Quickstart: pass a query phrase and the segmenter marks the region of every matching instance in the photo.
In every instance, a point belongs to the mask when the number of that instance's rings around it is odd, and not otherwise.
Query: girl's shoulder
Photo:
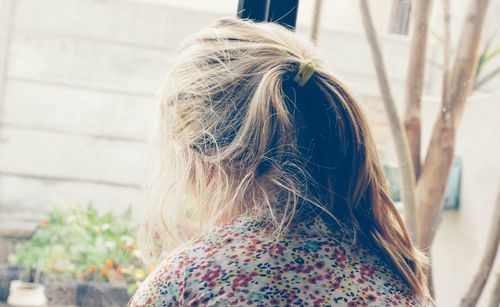
[[[198,279],[205,270],[210,271],[210,264],[216,262],[213,258],[230,244],[244,239],[249,230],[262,230],[262,225],[257,225],[257,221],[251,221],[241,217],[229,223],[216,227],[208,232],[197,236],[173,250],[142,283],[134,295],[131,302],[131,307],[162,306],[173,306],[184,305],[191,292],[187,287],[193,287],[193,283],[190,279]]]
[[[375,253],[366,248],[356,246],[348,236],[339,232],[324,234],[322,224],[306,223],[277,238],[271,226],[265,221],[243,217],[232,222],[213,229],[203,235],[197,237],[175,250],[140,287],[133,300],[132,306],[170,306],[200,304],[230,305],[234,303],[241,305],[248,303],[259,305],[278,305],[290,303],[318,302],[322,306],[345,305],[420,305],[394,271]]]
[[[161,262],[156,268],[141,284],[131,300],[130,306],[134,307],[171,306],[178,306],[179,302],[178,295],[182,290],[184,283],[185,275],[184,268],[188,253],[188,244],[186,244],[181,247],[176,249],[170,253],[168,257]]]

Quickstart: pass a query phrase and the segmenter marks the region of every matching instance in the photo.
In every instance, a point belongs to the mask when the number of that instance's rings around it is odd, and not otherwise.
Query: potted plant
[[[47,306],[47,298],[45,294],[45,290],[44,286],[38,283],[28,282],[24,282],[20,280],[15,280],[11,282],[8,300],[7,299],[7,303],[12,306]]]
[[[10,287],[11,281],[19,279],[20,273],[19,267],[6,264],[2,264],[1,266],[0,264],[0,302],[6,302],[9,294]]]
[[[129,226],[131,214],[130,209],[120,215],[109,213],[102,214],[91,206],[83,207],[76,206],[72,207],[57,207],[50,212],[48,218],[42,222],[32,239],[18,246],[15,253],[10,257],[11,263],[20,267],[35,271],[35,282],[43,283],[49,304],[76,304],[87,305],[83,302],[87,299],[115,300],[115,302],[100,302],[105,305],[119,305],[126,304],[129,298],[146,275],[137,247]]]

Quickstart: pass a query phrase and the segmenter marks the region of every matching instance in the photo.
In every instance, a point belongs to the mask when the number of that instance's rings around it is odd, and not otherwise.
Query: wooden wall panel
[[[205,11],[199,11],[148,3],[140,3],[131,1],[115,0],[45,0],[41,1],[25,0],[16,0],[14,25],[16,29],[29,29],[46,32],[58,33],[102,39],[111,42],[122,42],[128,44],[138,44],[156,48],[176,49],[178,45],[186,36],[195,32],[217,19],[220,15]]]
[[[32,177],[13,176],[0,173],[0,193],[1,215],[9,213],[14,214],[18,212],[28,213],[35,218],[45,212],[49,211],[53,206],[62,205],[75,205],[73,204],[86,205],[91,203],[104,212],[107,211],[120,212],[126,209],[130,206],[135,207],[139,204],[140,194],[138,188],[128,187],[121,187],[74,181],[66,181],[50,180]],[[29,217],[20,216],[23,220]]]
[[[7,90],[5,94],[4,113],[4,124],[11,126],[18,126],[36,129],[47,129],[66,134],[80,134],[98,136],[109,138],[118,138],[134,140],[141,142],[145,142],[151,129],[151,124],[156,105],[153,96],[138,96],[49,84],[12,79],[7,82]]]
[[[122,185],[135,185],[140,182],[144,163],[146,147],[143,143],[101,139],[92,137],[69,135],[38,130],[13,128],[6,126],[3,129],[4,142],[0,143],[0,172],[30,176],[28,175],[74,180],[98,182]]]
[[[174,60],[174,54],[166,51],[105,44],[97,42],[28,32],[15,32],[9,52],[7,74],[9,78],[24,79],[68,85],[140,95],[150,95],[155,93],[163,80],[169,66]]]
[[[6,48],[6,72],[4,114],[0,147],[0,207],[21,210],[47,209],[60,202],[84,202],[94,200],[103,206],[110,203],[123,204],[128,198],[134,205],[138,202],[137,187],[141,180],[146,147],[145,142],[149,133],[154,112],[154,95],[175,58],[181,41],[221,16],[214,13],[177,8],[144,2],[117,0],[17,0],[12,2],[12,35]],[[319,41],[320,49],[334,52],[325,54],[334,73],[360,96],[378,97],[378,89],[362,34],[338,31],[332,32],[325,31]],[[389,67],[389,72],[397,84],[403,84],[406,41],[389,38],[384,44],[387,53],[394,56],[395,67]],[[394,92],[397,97],[401,87],[397,85]]]

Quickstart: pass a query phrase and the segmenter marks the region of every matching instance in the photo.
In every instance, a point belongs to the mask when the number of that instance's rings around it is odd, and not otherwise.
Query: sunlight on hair
[[[156,262],[181,243],[217,224],[226,222],[244,212],[252,210],[257,214],[268,212],[272,216],[276,236],[281,235],[294,221],[307,218],[311,215],[321,215],[348,231],[386,258],[416,294],[425,295],[427,291],[422,270],[423,257],[412,245],[405,226],[389,196],[385,179],[366,120],[358,104],[344,86],[328,72],[312,46],[281,26],[268,23],[254,23],[225,17],[190,38],[184,43],[179,60],[170,72],[159,95],[158,120],[152,143],[148,179],[145,185],[145,215],[139,235],[144,253],[151,261]],[[300,64],[307,60],[314,62],[315,72],[301,90],[295,90],[293,79]],[[303,135],[316,135],[315,143],[305,143]],[[321,119],[313,128],[316,117]]]

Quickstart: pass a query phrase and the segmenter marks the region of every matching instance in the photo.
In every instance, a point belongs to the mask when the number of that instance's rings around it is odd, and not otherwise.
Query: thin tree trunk
[[[316,43],[317,42],[320,24],[321,16],[321,11],[323,4],[323,0],[315,0],[314,12],[313,15],[311,32],[310,37],[312,42]]]
[[[416,197],[419,205],[418,216],[418,244],[425,252],[429,252],[436,231],[441,214],[444,195],[455,149],[455,126],[449,109],[443,108],[436,122],[432,132],[432,136],[420,177],[417,184]]]
[[[479,269],[474,278],[469,288],[469,290],[463,297],[460,304],[460,307],[471,307],[476,306],[492,269],[499,248],[500,238],[500,189],[498,195],[495,205],[493,215],[492,224],[487,239],[486,248]]]
[[[429,265],[424,267],[424,273],[426,276],[427,286],[429,291],[429,295],[433,298],[435,298],[435,292],[433,274],[433,269],[432,265]],[[428,258],[429,264],[433,264],[433,259],[431,251],[430,250],[425,254]]]
[[[433,130],[431,140],[417,185],[416,195],[419,206],[418,217],[418,245],[425,250],[430,249],[436,232],[443,202],[444,194],[455,148],[455,134],[466,100],[472,89],[473,77],[477,63],[477,56],[484,19],[490,0],[471,0],[465,23],[461,36],[449,84],[448,95],[442,103],[441,111]]]
[[[496,307],[500,306],[500,273],[497,273],[496,275],[495,282],[493,287],[491,296],[490,301],[488,306],[491,307]]]
[[[367,0],[360,0],[360,5],[365,33],[371,50],[377,76],[378,82],[388,118],[392,134],[395,144],[401,173],[402,185],[402,192],[406,223],[411,237],[415,240],[416,228],[416,206],[414,190],[415,188],[415,176],[408,142],[404,128],[400,120],[391,91],[380,46],[371,16]]]
[[[450,22],[451,24],[450,4],[450,0],[442,0],[443,8],[444,33],[443,54],[443,74],[442,97],[442,101],[446,100],[448,94],[449,84],[450,67],[451,49],[451,29]]]
[[[445,101],[447,98],[449,86],[449,77],[450,73],[449,68],[450,64],[451,48],[450,44],[451,40],[450,21],[450,5],[449,0],[443,0],[444,24],[444,31],[443,62],[443,70],[442,93],[442,101]],[[430,293],[431,297],[435,297],[435,293],[433,276],[432,263],[432,259],[431,250],[427,249],[425,252],[429,259],[429,266],[425,270],[427,281],[428,288]],[[448,134],[453,136],[454,132],[449,130],[451,126],[448,129],[442,128]],[[439,220],[442,212],[435,212],[437,221]],[[449,150],[453,151],[453,145]],[[443,125],[450,124],[445,122]],[[418,179],[418,173],[417,176]]]
[[[478,53],[486,13],[490,4],[491,0],[471,0],[463,28],[460,36],[460,40],[458,45],[453,68],[450,78],[449,86],[450,86],[447,104],[453,108],[453,119],[457,128],[461,118],[467,97],[469,96],[473,87],[475,72],[476,73]]]
[[[410,45],[410,55],[408,71],[407,72],[405,97],[406,103],[405,116],[404,123],[409,142],[415,175],[417,179],[420,173],[421,163],[421,102],[424,83],[425,71],[425,63],[428,35],[428,26],[430,14],[432,6],[432,0],[415,0],[412,6],[414,25],[413,23]]]

